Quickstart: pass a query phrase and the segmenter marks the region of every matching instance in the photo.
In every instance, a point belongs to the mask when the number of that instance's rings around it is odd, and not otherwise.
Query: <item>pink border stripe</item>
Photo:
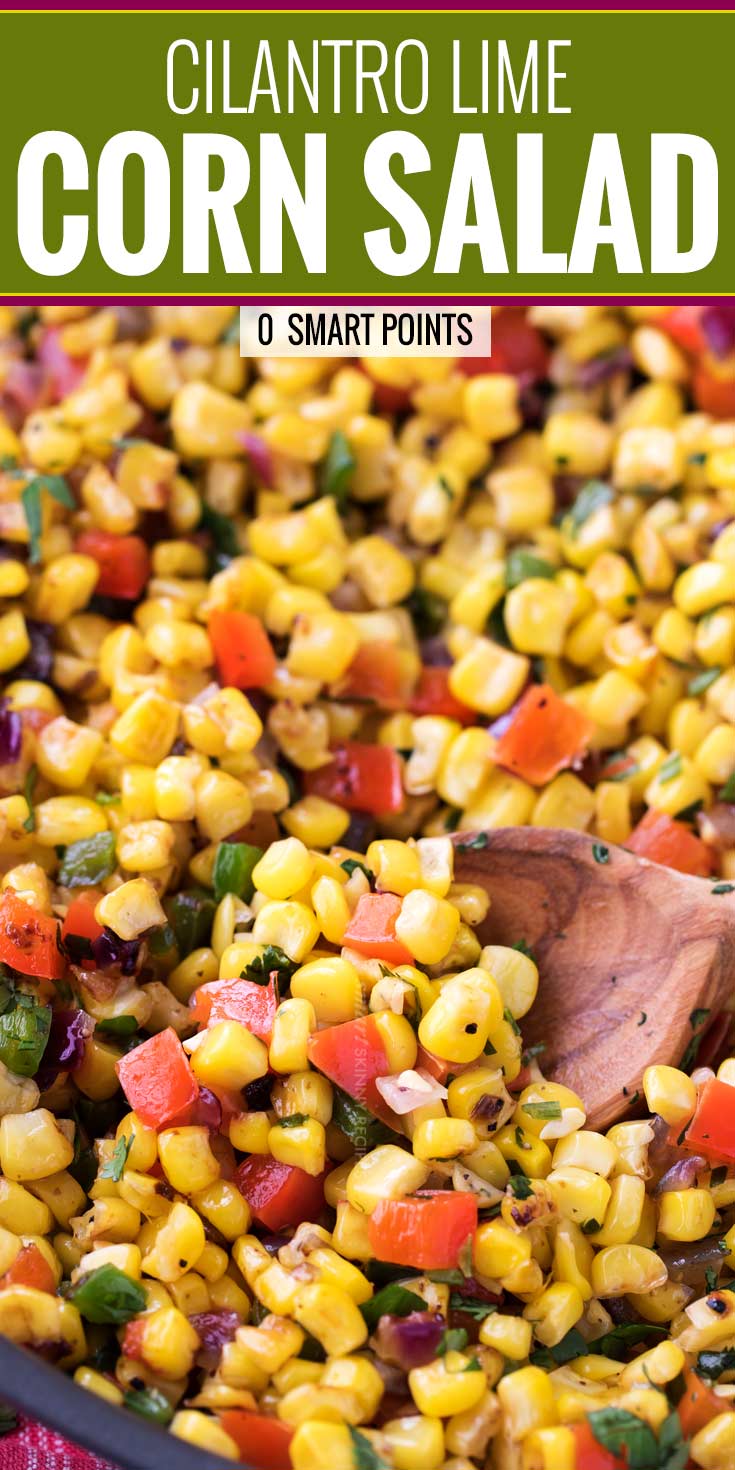
[[[34,295],[0,296],[0,306],[35,307],[39,304],[82,304],[92,307],[127,304],[131,301],[156,305],[232,305],[319,307],[325,309],[341,303],[393,307],[482,305],[523,306],[540,304],[617,306],[624,305],[714,305],[730,303],[735,299],[735,291],[728,295],[636,295],[625,292],[614,295],[575,295],[561,296],[550,293],[539,295],[478,296],[469,294],[416,296],[331,294],[317,296],[199,295],[180,295],[133,293],[118,295],[91,296],[86,293],[58,295],[44,291]]]

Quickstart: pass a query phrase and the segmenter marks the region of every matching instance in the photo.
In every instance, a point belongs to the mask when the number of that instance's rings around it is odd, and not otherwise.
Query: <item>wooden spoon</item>
[[[539,995],[522,1024],[525,1045],[546,1043],[540,1063],[545,1074],[570,1087],[584,1100],[590,1129],[605,1128],[623,1115],[640,1096],[644,1069],[655,1062],[678,1066],[695,1031],[702,1031],[731,997],[735,976],[735,890],[728,884],[687,876],[575,831],[525,827],[497,829],[478,834],[460,833],[456,836],[455,876],[458,882],[482,885],[491,897],[491,909],[478,934],[481,942],[511,945],[524,940],[532,950],[540,971]]]

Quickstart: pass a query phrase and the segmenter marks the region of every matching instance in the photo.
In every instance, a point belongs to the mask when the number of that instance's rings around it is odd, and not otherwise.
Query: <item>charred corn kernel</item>
[[[317,1339],[330,1357],[341,1356],[354,1352],[365,1342],[368,1334],[366,1324],[357,1306],[350,1295],[343,1289],[325,1282],[318,1282],[299,1287],[292,1316],[298,1324]]]
[[[93,801],[77,795],[51,797],[35,806],[35,839],[43,847],[65,846],[107,830],[107,822],[103,810]]]
[[[660,1114],[669,1125],[677,1126],[688,1120],[695,1110],[697,1097],[695,1085],[687,1074],[677,1068],[660,1065],[647,1067],[643,1076],[643,1087],[647,1104],[652,1114]]]
[[[707,1235],[713,1224],[716,1211],[712,1195],[707,1189],[692,1188],[688,1189],[667,1191],[661,1195],[659,1203],[658,1232],[670,1239],[682,1241],[692,1241],[700,1239]]]
[[[415,889],[404,896],[400,912],[396,920],[396,934],[420,964],[437,964],[447,955],[458,933],[460,921],[460,916],[454,905],[423,889]]]
[[[55,1117],[46,1108],[39,1108],[24,1114],[6,1114],[0,1121],[0,1166],[8,1181],[29,1181],[46,1178],[68,1168],[74,1158],[74,1146],[61,1130]]]
[[[430,1172],[428,1166],[404,1150],[392,1144],[384,1144],[377,1147],[357,1161],[348,1175],[346,1187],[347,1200],[355,1209],[367,1214],[372,1213],[381,1198],[398,1199],[419,1189],[425,1184]]]
[[[547,1177],[547,1182],[558,1210],[564,1218],[582,1226],[586,1226],[594,1220],[599,1228],[604,1220],[611,1196],[610,1186],[604,1178],[583,1168],[566,1166],[553,1169]]]
[[[290,1126],[290,1119],[286,1118],[271,1128],[268,1135],[268,1145],[271,1155],[281,1163],[298,1166],[311,1175],[318,1175],[323,1172],[326,1161],[326,1143],[324,1125],[315,1118],[309,1118],[304,1122]]]
[[[285,1073],[307,1070],[309,1063],[307,1045],[310,1034],[316,1029],[316,1019],[313,1007],[305,998],[294,997],[281,1003],[276,1013],[268,1054],[270,1065],[275,1071]]]
[[[97,731],[87,728],[61,716],[47,724],[37,737],[36,760],[40,773],[49,781],[65,789],[74,789],[84,785],[103,744],[102,736]]]
[[[595,1294],[600,1298],[627,1293],[647,1293],[666,1281],[667,1269],[660,1257],[652,1250],[632,1244],[622,1244],[603,1248],[593,1259],[591,1280]]]
[[[146,878],[137,878],[124,883],[112,892],[104,896],[95,907],[95,917],[101,925],[109,927],[123,940],[135,939],[146,930],[165,923],[165,915],[152,884]]]
[[[186,1204],[176,1201],[163,1221],[150,1250],[143,1257],[142,1268],[144,1273],[164,1282],[175,1282],[190,1269],[195,1268],[205,1244],[204,1228],[198,1214]]]
[[[155,690],[149,689],[138,695],[116,721],[109,733],[110,741],[114,747],[126,760],[156,766],[168,755],[175,740],[179,721],[178,707]]]
[[[319,926],[312,911],[300,901],[269,901],[258,912],[252,932],[253,939],[257,944],[275,945],[285,951],[289,958],[299,963],[303,962],[317,941],[319,934]]]
[[[465,971],[447,981],[435,1003],[421,1021],[419,1028],[419,1039],[422,1045],[438,1056],[457,1062],[471,1062],[481,1055],[491,1033],[502,1020],[502,1001],[498,987],[486,971],[477,968]]]
[[[208,1128],[187,1126],[163,1130],[158,1136],[158,1150],[164,1174],[170,1185],[179,1193],[190,1194],[205,1188],[219,1178],[220,1167],[210,1148]]]
[[[253,870],[252,879],[255,887],[269,898],[279,900],[287,899],[301,890],[308,883],[314,868],[313,859],[302,841],[295,837],[289,837],[271,844]]]
[[[302,966],[293,974],[291,981],[291,993],[293,997],[305,999],[312,1005],[317,1022],[321,1024],[334,1025],[353,1019],[362,1010],[362,993],[357,970],[346,960],[333,955],[322,959],[313,960]],[[323,879],[322,883],[334,880]]]
[[[409,558],[385,538],[378,535],[371,535],[354,542],[347,555],[346,570],[374,607],[389,607],[401,602],[410,594],[414,584],[414,568]]]
[[[457,1118],[435,1118],[421,1121],[413,1134],[412,1143],[414,1155],[423,1161],[446,1160],[468,1153],[476,1146],[477,1140],[475,1130],[469,1121]]]
[[[166,865],[172,855],[175,835],[169,824],[156,820],[128,824],[117,833],[117,855],[120,866],[130,871],[145,872],[155,871]]]
[[[515,701],[528,677],[528,658],[506,650],[486,638],[478,637],[452,667],[449,676],[449,686],[453,695],[471,708],[492,716],[500,715]]]
[[[192,1070],[202,1085],[238,1089],[266,1074],[268,1067],[268,1049],[263,1042],[253,1035],[238,1021],[224,1020],[210,1027],[192,1057]],[[201,1182],[194,1187],[204,1187]]]

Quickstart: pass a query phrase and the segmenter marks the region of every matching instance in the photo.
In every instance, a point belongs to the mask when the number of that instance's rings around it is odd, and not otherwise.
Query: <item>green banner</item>
[[[0,183],[7,210],[0,238],[0,291],[11,294],[349,295],[446,294],[451,296],[732,293],[735,252],[735,142],[729,108],[735,17],[727,13],[279,12],[235,13],[3,13]]]

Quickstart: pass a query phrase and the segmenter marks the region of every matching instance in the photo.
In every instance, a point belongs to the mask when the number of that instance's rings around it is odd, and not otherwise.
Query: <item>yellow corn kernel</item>
[[[372,1213],[381,1198],[399,1199],[421,1188],[426,1182],[430,1171],[424,1163],[396,1145],[386,1144],[377,1147],[359,1159],[354,1165],[347,1178],[346,1192],[348,1201],[355,1209],[367,1214]]]
[[[326,1161],[326,1141],[324,1125],[315,1118],[309,1117],[305,1122],[291,1125],[288,1118],[281,1120],[269,1130],[268,1145],[271,1155],[281,1163],[298,1166],[315,1177],[323,1172]]]
[[[660,1234],[670,1239],[681,1241],[692,1241],[700,1239],[709,1233],[714,1221],[716,1210],[714,1201],[709,1190],[692,1188],[665,1192],[660,1196],[659,1207],[658,1229]]]
[[[553,779],[535,802],[531,816],[531,825],[544,827],[552,826],[575,830],[585,830],[593,818],[595,801],[593,794],[581,780],[569,772],[564,772]]]
[[[395,926],[397,935],[418,962],[423,965],[436,964],[446,957],[459,931],[460,915],[454,905],[426,890],[416,888],[405,895]]]
[[[66,789],[74,790],[84,785],[102,748],[103,740],[99,732],[78,724],[62,716],[51,721],[37,736],[36,760],[40,773],[52,783]]]
[[[613,444],[613,433],[609,425],[592,413],[567,410],[549,414],[543,434],[543,447],[546,461],[552,473],[558,473],[562,468],[566,473],[578,475],[593,475],[603,473],[609,465]]]
[[[730,1410],[719,1414],[695,1434],[690,1445],[691,1456],[695,1463],[704,1470],[728,1470],[735,1450],[735,1412]]]
[[[145,1274],[164,1282],[175,1282],[190,1269],[195,1268],[205,1244],[204,1228],[198,1215],[187,1205],[177,1201],[173,1205],[168,1215],[163,1218],[150,1250],[143,1257],[142,1268]]]
[[[647,1067],[643,1075],[643,1088],[649,1110],[653,1114],[660,1114],[670,1126],[679,1126],[690,1118],[695,1110],[697,1098],[696,1088],[690,1077],[678,1068],[661,1065]]]
[[[504,619],[510,641],[518,652],[531,655],[560,655],[564,646],[570,609],[569,600],[564,589],[551,580],[531,577],[526,579],[508,592],[504,607]]]
[[[591,1279],[595,1295],[602,1298],[629,1293],[639,1294],[649,1292],[666,1281],[667,1269],[660,1257],[652,1250],[632,1244],[624,1244],[605,1247],[593,1258]]]
[[[302,903],[294,900],[282,901],[275,900],[265,904],[258,912],[252,932],[253,940],[258,944],[279,946],[292,960],[302,963],[315,944],[319,935],[319,927],[313,913]]]
[[[119,1406],[123,1405],[123,1392],[108,1378],[89,1367],[81,1366],[73,1374],[74,1381],[89,1391],[108,1402]]]
[[[43,847],[64,846],[107,830],[107,821],[103,811],[96,802],[80,796],[63,796],[51,797],[35,806],[35,839]]]
[[[599,1228],[604,1220],[611,1196],[610,1185],[603,1177],[586,1169],[567,1166],[553,1169],[546,1179],[556,1206],[563,1218],[584,1227],[595,1220]]]
[[[475,1130],[468,1120],[456,1118],[434,1118],[420,1121],[413,1134],[412,1143],[414,1156],[426,1162],[452,1159],[473,1150],[477,1142]]]
[[[168,755],[176,737],[179,721],[179,708],[154,689],[148,689],[137,696],[118,718],[109,733],[110,742],[125,760],[156,766]]]
[[[293,1470],[322,1470],[323,1464],[328,1463],[332,1470],[353,1470],[354,1464],[353,1442],[346,1424],[329,1422],[321,1419],[308,1419],[298,1425],[288,1448]]]
[[[510,707],[518,696],[528,677],[529,661],[526,657],[504,649],[487,638],[478,637],[452,667],[449,676],[449,686],[453,695],[471,708],[496,717]]]
[[[315,795],[309,795],[294,803],[284,812],[281,820],[283,825],[292,836],[299,839],[308,847],[328,848],[339,842],[344,835],[349,825],[349,814],[334,803]]]
[[[546,1346],[553,1347],[569,1332],[582,1315],[584,1308],[583,1298],[577,1287],[570,1283],[562,1282],[552,1282],[544,1291],[525,1307],[523,1314],[527,1321],[532,1325],[534,1336]]]
[[[322,959],[313,960],[302,966],[293,974],[291,981],[291,993],[293,997],[302,998],[311,1003],[318,1023],[332,1025],[354,1019],[363,1009],[362,992],[357,971],[348,961],[336,956],[328,956]],[[335,881],[323,878],[322,882]]]
[[[58,556],[43,572],[35,595],[35,611],[38,617],[55,625],[63,625],[74,613],[87,606],[99,577],[100,566],[92,557],[74,553]]]
[[[735,565],[707,560],[698,562],[681,573],[674,584],[673,596],[676,607],[688,617],[698,617],[723,603],[732,602],[735,592]]]
[[[368,1334],[367,1326],[357,1306],[350,1295],[341,1288],[325,1282],[318,1282],[299,1287],[294,1307],[293,1315],[298,1324],[317,1339],[330,1357],[341,1356],[354,1352],[365,1342]]]
[[[249,821],[252,814],[252,799],[246,786],[235,777],[222,770],[210,770],[200,776],[195,787],[196,819],[200,832],[211,841],[220,842]]]
[[[196,1077],[203,1085],[238,1089],[266,1074],[268,1067],[268,1049],[263,1042],[251,1034],[243,1024],[233,1020],[224,1020],[208,1028],[192,1056],[192,1069]]]
[[[309,1001],[303,998],[293,997],[281,1003],[277,1009],[268,1054],[270,1065],[277,1072],[287,1073],[307,1070],[309,1063],[307,1045],[310,1034],[316,1029],[316,1019],[313,1007]]]
[[[168,823],[156,820],[128,824],[119,830],[117,836],[117,855],[120,866],[128,871],[139,872],[154,872],[163,867],[171,860],[175,837],[174,831]]]
[[[101,925],[109,927],[121,938],[127,940],[135,939],[146,930],[165,924],[165,915],[152,884],[146,878],[137,878],[127,882],[103,897],[95,907],[95,917]]]
[[[484,1395],[487,1386],[485,1376],[481,1369],[471,1369],[468,1358],[461,1353],[451,1351],[422,1367],[411,1369],[408,1376],[411,1394],[421,1414],[436,1418],[447,1418],[473,1409]]]
[[[444,1059],[457,1062],[471,1062],[481,1055],[490,1035],[502,1022],[503,1006],[499,988],[485,970],[475,968],[463,972],[453,977],[445,983],[437,1000],[422,1020],[419,1027],[419,1039],[426,1048]]]
[[[611,1195],[604,1219],[603,1228],[595,1232],[591,1237],[595,1245],[604,1246],[620,1245],[635,1241],[641,1243],[637,1238],[640,1228],[646,1201],[644,1181],[635,1175],[619,1174],[611,1182]]]
[[[518,950],[497,945],[485,946],[481,953],[480,965],[492,975],[500,991],[504,1006],[508,1008],[514,1018],[519,1019],[529,1011],[537,994],[539,978],[537,967],[532,959]]]
[[[8,1178],[0,1178],[0,1228],[11,1232],[17,1236],[28,1234],[46,1236],[53,1228],[53,1215],[47,1203],[34,1197],[23,1185]]]
[[[510,1228],[500,1219],[492,1219],[481,1224],[476,1233],[473,1248],[473,1257],[475,1268],[481,1275],[500,1280],[530,1261],[532,1248],[530,1237]]]
[[[301,840],[295,837],[289,837],[280,841],[272,843],[253,869],[252,878],[255,887],[270,899],[279,900],[290,898],[306,886],[312,874],[314,866],[313,858]]]
[[[532,1334],[532,1324],[520,1316],[512,1316],[499,1313],[492,1313],[485,1318],[480,1326],[479,1338],[480,1342],[500,1352],[504,1357],[518,1361],[527,1358],[531,1350]]]
[[[668,759],[664,761],[653,778],[646,787],[645,798],[647,805],[672,816],[693,803],[708,800],[709,789],[696,766],[689,758],[674,751]]]
[[[74,1157],[73,1144],[60,1127],[55,1116],[44,1107],[24,1114],[6,1114],[0,1121],[0,1165],[7,1180],[16,1182],[43,1179],[68,1168]]]
[[[187,1126],[167,1129],[158,1134],[158,1149],[164,1173],[171,1187],[181,1194],[190,1194],[204,1189],[219,1178],[220,1166],[210,1147],[208,1129],[204,1127]]]
[[[171,1422],[170,1431],[174,1436],[204,1451],[230,1461],[239,1461],[241,1457],[239,1446],[213,1416],[191,1409],[177,1411]]]

